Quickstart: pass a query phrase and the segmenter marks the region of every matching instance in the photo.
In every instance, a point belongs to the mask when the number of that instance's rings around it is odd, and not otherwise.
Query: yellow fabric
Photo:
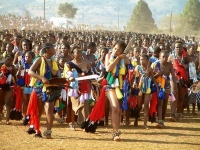
[[[30,87],[34,86],[35,82],[36,84],[37,79],[32,77],[30,82],[29,86],[32,86]]]
[[[56,100],[55,103],[55,107],[59,107],[59,100]]]
[[[15,79],[12,75],[12,82],[15,83]]]
[[[146,94],[150,94],[151,92],[151,90],[148,86],[146,93]]]
[[[119,87],[115,88],[116,95],[119,100],[123,98],[123,96],[119,88],[117,88]]]
[[[66,74],[70,69],[66,63],[65,62],[63,72],[63,76],[61,77],[66,78]]]
[[[46,65],[45,61],[43,57],[39,57],[41,58],[40,71],[40,76],[44,76],[46,71]],[[52,60],[52,68],[54,71],[58,71],[58,66],[55,60]],[[32,86],[34,86],[37,80],[37,79],[32,77],[29,85]],[[46,87],[44,84],[42,91],[45,92],[46,91]]]
[[[132,61],[132,65],[135,66],[137,66],[137,61]]]
[[[119,74],[121,75],[125,75],[126,73],[126,68],[124,64],[122,64],[120,69],[119,70]]]
[[[162,89],[163,87],[164,89],[165,83],[165,78],[161,76],[160,76],[156,78],[157,83],[160,83]]]
[[[55,60],[52,60],[52,68],[54,71],[58,71],[59,69],[57,64]]]
[[[6,51],[1,55],[5,58],[7,54],[7,52]]]
[[[43,57],[41,57],[41,61],[40,70],[40,75],[43,76],[45,75],[46,70],[46,66],[45,61]]]

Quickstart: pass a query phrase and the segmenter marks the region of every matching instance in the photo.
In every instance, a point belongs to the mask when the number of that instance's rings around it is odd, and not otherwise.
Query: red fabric
[[[66,86],[69,86],[69,82],[66,82],[65,85],[66,85],[65,90],[68,90],[68,87]]]
[[[80,90],[82,94],[84,93],[88,93],[88,87],[89,89],[87,80],[83,80],[82,79],[81,84]]]
[[[14,39],[11,43],[15,46],[16,46],[16,41]]]
[[[39,113],[38,110],[38,104],[37,95],[35,91],[33,91],[30,96],[30,98],[28,106],[26,115],[30,115],[30,122],[33,126],[34,125],[35,130],[39,130],[40,126],[39,118],[38,113]]]
[[[182,54],[184,58],[187,56],[187,52],[184,50],[182,50]]]
[[[5,74],[9,72],[8,71],[5,65],[4,64],[1,68],[1,72]]]
[[[129,75],[128,82],[129,80],[129,84],[132,80],[134,70],[128,70]]]
[[[108,83],[106,79],[104,78],[102,81],[102,85],[103,87],[107,85]]]
[[[128,104],[129,103],[131,108],[136,108],[138,99],[137,98],[136,96],[130,96],[128,100]]]
[[[149,112],[150,110],[150,116],[151,116],[157,112],[157,106],[158,100],[158,96],[157,92],[153,92],[151,101],[150,102],[150,107]]]
[[[106,87],[105,85],[102,89],[101,93],[97,101],[97,102],[92,110],[92,111],[88,118],[89,118],[90,121],[100,121],[104,116],[104,114],[105,110],[104,112],[105,106],[105,95]]]
[[[12,99],[14,99],[15,96],[17,91],[17,87],[16,84],[14,84],[13,89],[12,95]]]
[[[173,62],[173,66],[175,70],[175,74],[178,80],[182,79],[181,78],[181,77],[185,80],[187,80],[187,74],[185,69],[180,63],[179,65],[178,59],[175,59],[174,64]]]
[[[22,91],[21,87],[18,86],[16,89],[16,101],[15,108],[20,111],[21,111],[22,107]]]
[[[26,73],[25,71],[25,85],[29,85],[30,83],[30,76],[27,71]]]
[[[178,58],[177,60],[176,58],[173,64],[173,66],[175,70],[175,74],[178,80],[182,79],[181,78],[181,77],[185,80],[187,81],[188,79],[187,78],[187,74],[185,68],[178,62]],[[182,54],[184,58],[186,57],[187,53],[183,50],[182,49]]]
[[[5,77],[7,76],[3,76],[0,80],[0,84],[5,84],[7,78]]]

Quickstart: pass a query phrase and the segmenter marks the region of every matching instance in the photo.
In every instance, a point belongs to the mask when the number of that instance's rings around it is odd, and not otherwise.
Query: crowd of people
[[[0,28],[1,30],[8,29],[13,29],[13,28],[21,30],[22,29],[30,29],[45,30],[49,30],[53,29],[53,22],[46,20],[45,20],[41,17],[32,18],[29,16],[25,17],[13,15],[14,14],[11,14],[7,15],[0,15]]]
[[[198,82],[200,72],[198,46],[200,43],[200,39],[192,37],[180,37],[161,34],[147,34],[128,32],[91,31],[83,32],[64,31],[64,32],[55,31],[21,30],[14,29],[0,31],[1,68],[0,79],[0,122],[3,123],[3,107],[6,111],[5,120],[6,125],[11,125],[10,120],[22,120],[24,125],[29,124],[28,134],[35,134],[35,137],[42,137],[40,130],[40,119],[44,111],[46,115],[46,129],[43,134],[44,137],[51,138],[53,123],[54,119],[57,119],[58,123],[67,123],[71,130],[75,130],[79,125],[86,132],[95,132],[98,125],[108,125],[110,116],[113,129],[113,141],[119,141],[121,132],[119,130],[121,124],[126,125],[130,125],[130,118],[134,118],[134,126],[138,126],[141,111],[144,111],[144,129],[148,129],[148,121],[156,124],[156,128],[165,128],[164,122],[166,118],[167,104],[170,103],[171,110],[170,121],[173,122],[180,121],[183,116],[185,108],[190,113],[189,105],[192,104],[192,114],[196,116],[196,105],[200,111],[200,94],[190,90],[191,85]],[[60,118],[55,118],[55,113],[57,113]]]

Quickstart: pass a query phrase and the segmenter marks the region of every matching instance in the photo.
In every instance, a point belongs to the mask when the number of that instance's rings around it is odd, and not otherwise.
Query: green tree
[[[186,23],[188,24],[190,29],[194,31],[194,32],[200,29],[200,4],[199,0],[188,0],[183,10],[181,15],[185,22]]]
[[[74,18],[76,13],[78,9],[73,6],[73,4],[67,3],[60,3],[60,4],[58,8],[58,14],[62,17],[70,18]]]
[[[157,28],[155,24],[155,22],[152,16],[152,13],[148,6],[148,5],[144,0],[140,0],[133,10],[132,14],[129,21],[127,25],[127,29],[128,31],[145,32],[150,32],[154,30],[156,29],[154,28]]]

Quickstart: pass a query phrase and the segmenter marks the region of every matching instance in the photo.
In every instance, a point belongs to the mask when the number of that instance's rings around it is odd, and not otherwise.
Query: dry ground
[[[39,150],[44,150],[48,149],[57,150],[79,150],[83,149],[90,150],[129,150],[138,149],[145,150],[143,149],[154,150],[158,149],[160,150],[164,149],[181,150],[200,150],[200,115],[194,116],[191,114],[185,114],[183,119],[179,122],[175,123],[168,122],[168,117],[166,120],[165,125],[168,126],[164,129],[156,129],[154,124],[148,123],[150,128],[147,130],[142,127],[143,122],[141,120],[138,127],[133,127],[133,121],[131,118],[131,125],[127,126],[121,126],[122,133],[120,142],[116,142],[112,141],[111,136],[111,127],[106,128],[100,126],[95,134],[86,133],[77,128],[77,131],[72,131],[69,129],[67,124],[60,125],[55,121],[52,135],[53,139],[35,138],[34,135],[29,135],[25,132],[28,128],[27,126],[23,126],[21,122],[12,121],[12,125],[5,125],[5,120],[3,120],[3,124],[0,125],[0,149],[7,150],[32,150],[30,149]],[[45,130],[45,120],[43,115],[41,131]]]

